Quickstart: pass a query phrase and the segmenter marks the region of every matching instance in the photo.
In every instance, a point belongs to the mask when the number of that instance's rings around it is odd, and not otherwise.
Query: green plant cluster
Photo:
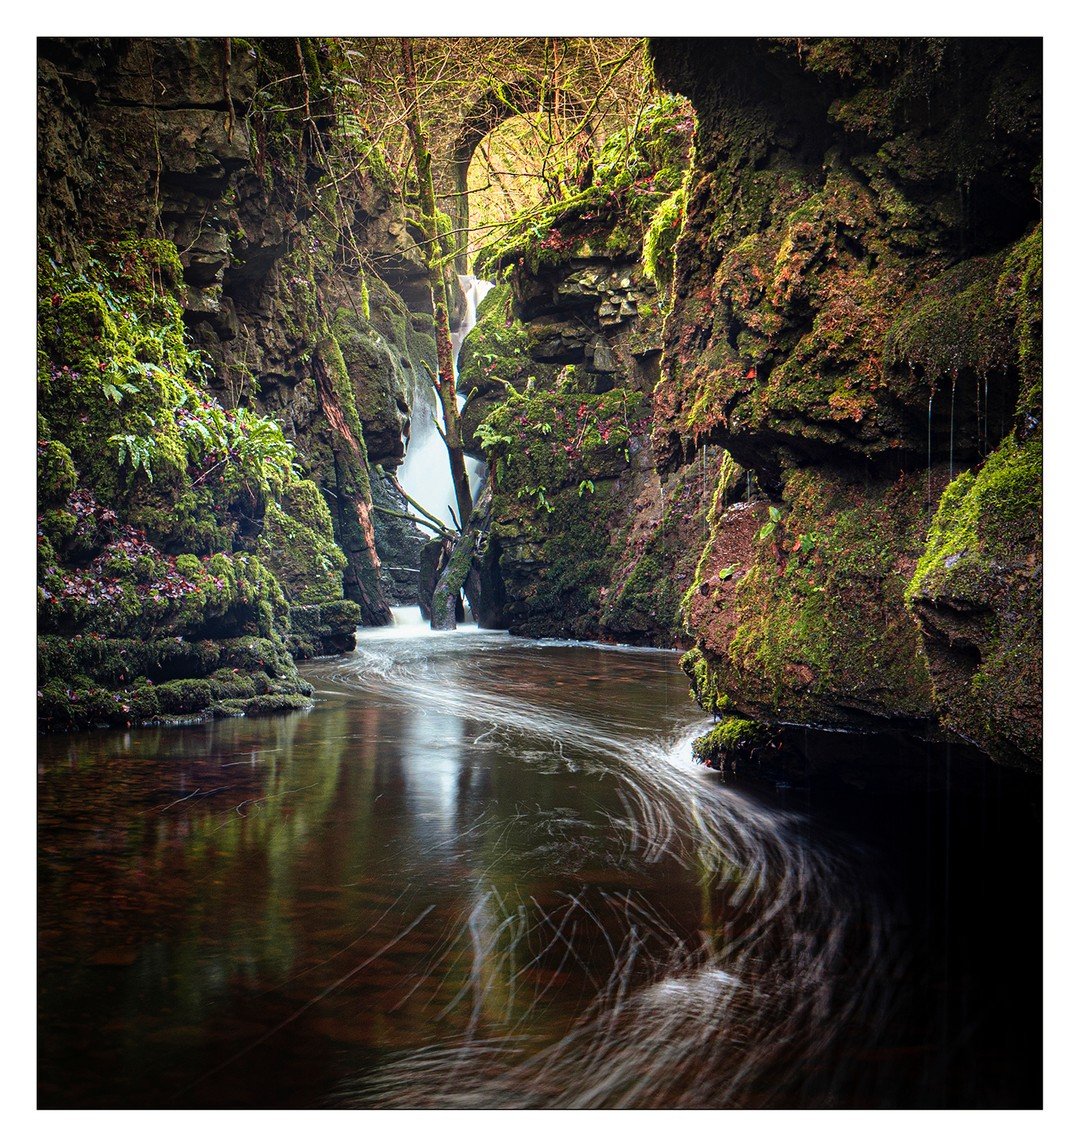
[[[271,685],[251,692],[302,698],[305,691],[285,644],[289,631],[289,598],[340,600],[342,555],[334,542],[327,509],[317,489],[297,472],[295,450],[273,419],[249,409],[225,410],[205,388],[203,361],[187,345],[182,319],[182,276],[175,248],[159,240],[134,240],[105,247],[73,266],[43,258],[39,283],[38,601],[40,634],[70,641],[87,656],[57,671],[53,662],[39,666],[41,718],[46,727],[139,720],[163,713],[190,713],[243,699],[189,683],[228,664],[177,671],[183,688],[155,678],[155,691],[98,678],[99,666],[78,639],[89,634],[102,641],[175,641],[180,649],[250,637],[270,646]]]
[[[666,94],[641,110],[634,124],[609,135],[593,162],[591,183],[563,198],[524,213],[478,253],[476,264],[479,274],[493,274],[500,268],[521,261],[534,270],[576,256],[598,256],[638,252],[655,213],[664,206],[668,223],[659,226],[671,232],[677,208],[669,201],[681,189],[688,166],[695,123],[692,108],[683,98]]]

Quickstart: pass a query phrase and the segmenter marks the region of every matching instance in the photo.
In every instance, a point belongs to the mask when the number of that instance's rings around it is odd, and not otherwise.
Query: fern
[[[134,475],[140,468],[144,471],[149,481],[153,482],[152,464],[156,457],[158,445],[153,433],[143,436],[130,434],[113,434],[107,441],[117,447],[117,461],[122,466],[128,463]]]
[[[118,373],[107,376],[102,382],[102,390],[105,397],[119,406],[125,395],[139,394],[139,387],[127,380]]]

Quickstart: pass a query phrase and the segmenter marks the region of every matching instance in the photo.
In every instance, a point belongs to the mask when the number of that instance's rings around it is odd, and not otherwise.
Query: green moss
[[[261,716],[307,708],[313,705],[312,697],[299,693],[281,693],[255,697],[243,703],[243,710],[246,716]]]
[[[1030,554],[1037,551],[1041,530],[1042,494],[1042,443],[1038,438],[1020,444],[1012,434],[989,457],[978,472],[967,471],[952,482],[943,493],[928,535],[926,547],[905,592],[905,599],[942,596],[979,601],[985,594],[984,582],[996,579],[1002,564],[1026,562]]]
[[[37,452],[37,485],[39,502],[46,506],[53,506],[62,504],[76,487],[77,476],[70,452],[62,442],[47,440],[39,440]]]
[[[57,337],[55,341],[56,350],[62,361],[72,365],[89,365],[89,353],[112,344],[117,339],[117,330],[103,298],[94,290],[83,290],[74,292],[61,299],[57,308]]]
[[[772,437],[778,432],[846,447],[853,439],[881,446],[881,342],[903,295],[904,275],[893,258],[855,258],[847,234],[873,230],[874,200],[849,170],[829,169],[824,187],[814,188],[803,174],[785,169],[741,174],[768,191],[760,220],[718,219],[716,243],[725,252],[708,290],[695,293],[683,308],[687,343],[666,358],[666,368],[681,390],[679,432],[697,437],[729,430]],[[704,355],[694,342],[694,329],[712,332]]]
[[[1042,415],[1042,229],[1041,222],[1023,239],[1012,247],[1006,255],[1002,272],[996,286],[997,307],[1012,320],[1019,368],[1021,387],[1017,405],[1017,432],[1025,438],[1040,426]]]
[[[635,632],[668,634],[676,629],[677,599],[670,575],[670,558],[664,551],[663,543],[654,535],[640,559],[634,563],[632,571],[613,600],[601,613],[601,622],[607,630],[616,633]]]
[[[85,677],[72,680],[55,679],[44,682],[38,693],[39,719],[46,729],[72,729],[98,725],[129,724],[153,719],[159,712],[156,690],[148,685],[115,691],[97,686]]]
[[[330,627],[331,631],[336,633],[353,632],[361,623],[361,611],[358,603],[345,599],[321,603],[321,618],[323,623]]]
[[[38,527],[40,534],[58,549],[63,549],[76,535],[79,526],[78,519],[68,511],[63,509],[49,510],[39,516]]]
[[[641,393],[621,386],[599,395],[572,390],[508,389],[504,400],[491,411],[477,432],[487,451],[498,490],[520,499],[537,499],[541,489],[549,493],[571,485],[576,495],[581,482],[617,476],[625,466],[631,437],[645,428],[642,416],[645,398]]]
[[[346,564],[344,555],[332,539],[328,511],[323,504],[325,519],[319,523],[325,527],[320,532],[271,504],[267,507],[257,552],[262,562],[273,571],[290,600],[303,605],[342,597],[342,572]]]
[[[400,436],[403,419],[401,412],[411,402],[410,385],[401,368],[400,359],[371,325],[351,308],[339,308],[334,316],[333,335],[340,352],[340,366],[332,348],[326,348],[332,359],[331,365],[336,395],[348,385],[353,397],[353,408],[360,423],[367,432],[397,440]],[[348,397],[342,409],[348,414]]]
[[[188,679],[171,681],[157,686],[156,691],[161,712],[165,714],[174,714],[178,715],[196,713],[209,708],[213,699],[213,691],[210,683],[203,679]]]
[[[138,292],[160,294],[182,290],[184,282],[183,269],[175,244],[167,240],[143,237],[119,242],[115,247],[115,257],[119,265],[119,273],[130,288]]]
[[[352,648],[349,639],[361,622],[361,608],[358,603],[345,599],[312,605],[294,606],[290,613],[291,632],[288,639],[289,648],[294,657],[305,659],[329,653],[339,652],[344,648]]]
[[[431,613],[433,625],[442,629],[453,617],[461,590],[471,568],[475,544],[475,535],[467,532],[455,545],[445,568],[440,576],[432,598]]]
[[[673,281],[675,272],[675,245],[682,228],[686,207],[686,191],[684,183],[656,209],[645,235],[642,248],[642,263],[645,273],[666,291]]]
[[[705,763],[715,766],[723,762],[726,755],[745,752],[763,744],[770,738],[768,729],[752,720],[730,717],[719,722],[707,733],[693,741],[692,748],[695,757]]]

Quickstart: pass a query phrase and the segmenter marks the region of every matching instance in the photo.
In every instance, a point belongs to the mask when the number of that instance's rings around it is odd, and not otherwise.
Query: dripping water
[[[952,482],[954,475],[954,452],[955,430],[955,404],[957,381],[956,373],[954,372],[952,380],[951,393],[950,416],[949,457],[949,481]]]

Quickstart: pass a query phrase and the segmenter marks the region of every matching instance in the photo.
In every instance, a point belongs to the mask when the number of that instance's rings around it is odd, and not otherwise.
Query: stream
[[[987,764],[973,784],[943,776],[941,751],[925,754],[926,784],[909,791],[826,791],[725,780],[691,761],[690,740],[705,727],[673,653],[521,639],[468,626],[433,634],[412,610],[398,610],[396,626],[360,632],[356,652],[303,665],[319,701],[312,710],[278,717],[41,738],[39,745],[39,1104],[44,1107],[847,1107],[1028,1106],[1040,1103],[1039,813],[1032,786]]]

